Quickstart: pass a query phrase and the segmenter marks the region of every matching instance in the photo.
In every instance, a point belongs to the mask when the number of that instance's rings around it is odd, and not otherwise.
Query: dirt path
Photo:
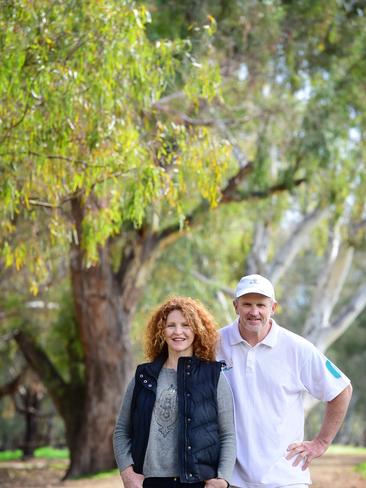
[[[345,455],[340,456],[336,455],[328,454],[312,462],[311,473],[313,481],[312,488],[366,488],[366,479],[362,478],[359,474],[354,471],[355,466],[366,461],[365,456]]]
[[[97,479],[86,479],[74,481],[61,482],[59,481],[66,468],[66,463],[63,461],[57,461],[47,462],[40,460],[25,462],[14,462],[0,463],[0,488],[7,488],[123,488],[119,476],[111,476],[107,478]],[[311,470],[313,482],[312,488],[366,488],[366,479],[361,478],[354,470],[355,465],[366,461],[365,457],[359,456],[342,455],[342,456],[329,454],[324,456],[313,463]]]

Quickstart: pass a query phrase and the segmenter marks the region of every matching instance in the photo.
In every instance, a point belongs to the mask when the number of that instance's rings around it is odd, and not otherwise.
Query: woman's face
[[[173,310],[168,314],[165,327],[164,328],[164,338],[167,344],[169,354],[181,356],[189,356],[193,355],[193,343],[195,335],[184,316],[180,310]]]

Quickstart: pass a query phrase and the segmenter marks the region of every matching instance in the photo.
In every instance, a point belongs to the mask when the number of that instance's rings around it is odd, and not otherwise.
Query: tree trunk
[[[112,434],[122,394],[130,380],[133,366],[129,336],[131,317],[121,300],[121,290],[112,273],[110,264],[103,255],[98,265],[88,269],[82,269],[77,264],[78,258],[72,262],[72,281],[76,310],[76,316],[85,355],[85,395],[81,423],[71,440],[71,463],[67,476],[73,476],[115,468],[112,446]]]
[[[125,247],[119,272],[113,272],[108,243],[99,250],[99,261],[97,265],[87,268],[83,264],[83,252],[78,242],[73,245],[71,256],[71,278],[77,321],[85,358],[85,395],[77,428],[68,428],[66,419],[66,428],[69,432],[69,442],[71,461],[66,477],[72,477],[114,468],[115,464],[112,445],[112,435],[122,395],[132,375],[134,365],[131,350],[130,335],[131,321],[144,286],[144,279],[154,259],[154,252],[157,242],[150,236],[134,232],[131,239],[131,245]],[[82,209],[78,202],[74,202],[73,211],[77,226],[82,224]],[[68,421],[75,423],[72,413]]]
[[[24,442],[22,448],[23,453],[22,458],[25,460],[33,457],[35,450],[37,446],[37,438],[38,422],[37,415],[40,410],[40,399],[37,391],[35,391],[30,387],[25,387],[25,393],[21,396],[23,404],[22,408],[25,421],[25,429]]]

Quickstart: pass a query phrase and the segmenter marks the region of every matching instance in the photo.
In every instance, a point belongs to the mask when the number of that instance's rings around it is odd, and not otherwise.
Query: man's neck
[[[264,329],[259,330],[258,332],[254,331],[249,331],[246,329],[241,327],[240,320],[239,318],[238,326],[239,328],[239,332],[241,336],[249,345],[253,347],[257,345],[258,343],[262,342],[264,338],[268,335],[272,327],[272,318],[269,322],[268,325],[269,326]]]

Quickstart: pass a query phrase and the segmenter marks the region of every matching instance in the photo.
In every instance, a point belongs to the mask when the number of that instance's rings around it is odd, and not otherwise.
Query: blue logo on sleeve
[[[328,359],[327,358],[326,365],[326,366],[328,370],[334,377],[338,379],[341,378],[341,374],[340,372],[334,364]]]

